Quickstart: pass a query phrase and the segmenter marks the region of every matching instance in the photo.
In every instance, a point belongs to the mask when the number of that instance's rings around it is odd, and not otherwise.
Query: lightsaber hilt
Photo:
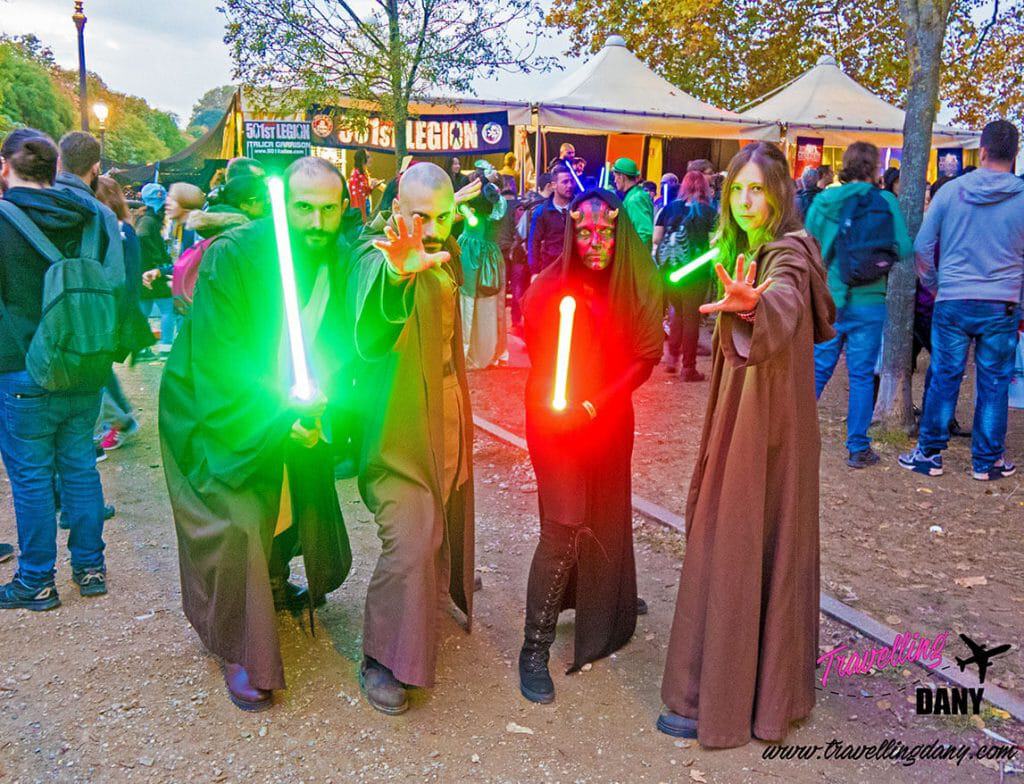
[[[554,390],[552,406],[557,411],[564,411],[567,406],[567,395],[568,375],[572,335],[576,308],[576,300],[572,295],[567,295],[562,298],[559,307],[560,317],[556,361],[556,366]]]

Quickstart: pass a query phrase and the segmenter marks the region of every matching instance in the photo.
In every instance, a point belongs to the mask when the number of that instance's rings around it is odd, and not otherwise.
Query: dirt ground
[[[873,444],[883,461],[874,468],[857,471],[846,467],[845,430],[847,387],[843,362],[819,401],[822,434],[821,483],[821,539],[823,590],[899,631],[933,634],[948,630],[990,645],[1012,642],[1015,648],[999,658],[998,674],[993,666],[992,682],[1024,697],[1024,650],[1021,646],[1024,612],[1024,473],[993,484],[978,482],[970,477],[970,439],[954,438],[944,457],[945,475],[934,479],[900,469],[895,459],[914,445],[911,439],[892,438]],[[682,516],[705,413],[708,383],[683,383],[659,366],[635,395],[637,436],[634,457],[634,492]],[[491,370],[471,375],[475,413],[517,434],[523,435],[522,391],[527,370],[517,367]],[[1024,462],[1024,411],[1010,409],[1006,455],[1016,462]],[[966,430],[973,418],[973,375],[964,384],[957,416]],[[927,366],[926,357],[915,378],[916,397]],[[710,359],[701,357],[697,367],[710,377]]]
[[[788,744],[823,745],[834,739],[846,744],[966,744],[970,754],[961,764],[923,759],[912,765],[878,761],[765,759],[776,748],[756,742],[737,750],[708,751],[655,731],[665,647],[677,590],[682,538],[656,525],[634,520],[640,588],[650,607],[629,647],[574,676],[562,675],[570,660],[572,613],[563,614],[552,660],[558,698],[553,706],[532,705],[518,695],[516,670],[527,571],[538,527],[531,469],[524,455],[479,433],[475,443],[478,567],[484,583],[471,636],[446,616],[436,689],[415,693],[412,711],[393,719],[373,711],[360,695],[357,678],[364,595],[379,549],[373,524],[351,481],[338,484],[354,550],[353,573],[318,613],[315,637],[301,618],[279,615],[288,684],[271,711],[254,715],[239,712],[226,698],[218,665],[205,651],[181,612],[175,539],[157,445],[155,404],[160,365],[122,371],[126,390],[140,408],[142,434],[100,466],[108,499],[119,512],[106,528],[110,595],[85,601],[73,589],[61,532],[58,583],[64,606],[49,613],[7,612],[0,632],[0,782],[338,782],[361,781],[500,782],[998,782],[998,764],[973,757],[988,740],[977,728],[982,723],[1021,744],[1022,728],[988,711],[975,722],[917,717],[910,701],[922,674],[912,670],[845,680],[839,695],[823,690],[814,714],[787,737]],[[1022,494],[1013,482],[988,488],[955,471],[931,482],[893,468],[897,446],[883,445],[884,466],[857,474],[841,463],[841,378],[837,378],[823,403],[823,575],[832,593],[898,628],[917,631],[966,630],[979,641],[1020,643]],[[638,395],[637,492],[680,512],[697,443],[707,384],[684,385],[658,371]],[[522,369],[500,369],[471,376],[477,413],[519,432]],[[1021,660],[1017,649],[994,664],[989,678],[1020,693]],[[846,628],[823,619],[821,650],[842,642],[867,647]],[[15,538],[7,477],[0,487],[0,541]],[[1024,455],[1021,414],[1011,418],[1011,455]],[[946,462],[951,469],[966,465],[964,447],[957,443]],[[963,589],[954,582],[960,577],[986,576],[986,584]],[[0,564],[0,579],[9,580],[15,566]],[[927,533],[933,523],[944,527],[941,537]]]

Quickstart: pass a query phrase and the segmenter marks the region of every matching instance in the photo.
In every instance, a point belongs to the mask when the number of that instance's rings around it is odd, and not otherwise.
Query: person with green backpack
[[[836,336],[815,346],[816,395],[820,397],[833,374],[841,354],[845,352],[849,383],[846,446],[848,453],[847,465],[854,469],[863,469],[878,464],[880,458],[872,448],[868,431],[873,415],[874,370],[879,355],[886,316],[887,277],[894,264],[912,264],[913,245],[895,195],[876,187],[881,161],[877,147],[866,142],[854,142],[844,153],[840,187],[826,189],[814,197],[805,220],[806,229],[820,244],[827,271],[829,288],[837,308]]]
[[[61,476],[61,505],[72,529],[68,541],[73,578],[84,597],[107,593],[102,527],[104,502],[92,437],[103,387],[118,349],[118,299],[124,272],[104,266],[108,241],[99,208],[71,192],[53,188],[59,152],[52,139],[35,129],[19,129],[9,134],[0,148],[4,194],[0,207],[0,451],[11,485],[19,543],[18,570],[11,582],[0,586],[0,609],[49,610],[61,604],[55,585],[56,521],[53,477]]]

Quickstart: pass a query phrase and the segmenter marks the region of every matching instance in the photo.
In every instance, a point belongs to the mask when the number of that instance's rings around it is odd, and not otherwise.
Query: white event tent
[[[574,70],[564,75],[536,100],[537,118],[541,127],[556,130],[629,133],[675,137],[692,137],[722,139],[779,139],[776,123],[748,119],[703,102],[681,90],[651,70],[632,53],[621,36],[612,35],[598,53]]]
[[[785,138],[792,142],[799,136],[823,137],[825,146],[844,147],[856,141],[869,141],[880,147],[902,147],[905,111],[888,103],[845,74],[831,55],[823,55],[816,65],[754,106],[741,113],[740,117],[748,121],[778,124],[785,132]],[[932,141],[933,147],[976,147],[980,136],[978,132],[936,124]]]

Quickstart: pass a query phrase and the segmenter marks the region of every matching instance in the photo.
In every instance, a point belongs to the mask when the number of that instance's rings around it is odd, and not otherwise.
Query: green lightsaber
[[[299,401],[308,401],[313,399],[316,393],[316,388],[310,373],[305,350],[295,277],[294,263],[290,241],[285,203],[284,184],[280,177],[272,177],[267,180],[267,185],[272,211],[273,222],[278,254],[294,383],[290,393]]]
[[[712,249],[672,272],[669,276],[669,282],[673,283],[677,283],[703,266],[713,261],[717,258],[718,252],[717,247]]]

